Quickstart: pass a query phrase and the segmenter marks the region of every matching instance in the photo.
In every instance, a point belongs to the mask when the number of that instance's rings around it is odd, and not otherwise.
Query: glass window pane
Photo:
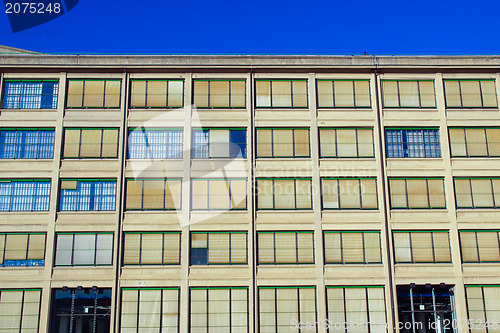
[[[445,80],[444,83],[445,93],[446,103],[446,107],[453,108],[461,108],[462,106],[461,98],[460,93],[459,81],[451,81]]]
[[[418,81],[399,81],[400,107],[420,107],[419,102]]]
[[[335,107],[339,108],[344,107],[355,107],[354,100],[354,86],[353,81],[334,81],[335,96]]]

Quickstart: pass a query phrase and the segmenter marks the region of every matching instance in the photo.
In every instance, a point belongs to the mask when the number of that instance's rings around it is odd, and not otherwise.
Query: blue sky
[[[366,52],[371,54],[500,54],[499,0],[451,1],[408,0],[307,1],[257,0],[249,1],[231,0],[189,0],[177,1],[163,0],[123,1],[111,0],[80,0],[75,8],[59,18],[29,30],[12,33],[7,16],[4,12],[0,13],[0,44],[47,53],[71,53],[206,54],[362,54]]]

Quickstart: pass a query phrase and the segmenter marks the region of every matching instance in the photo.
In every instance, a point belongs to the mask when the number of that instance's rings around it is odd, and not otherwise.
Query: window
[[[68,79],[67,102],[67,108],[119,108],[120,106],[121,92],[120,94],[121,86],[121,80],[118,79],[114,80],[86,79]]]
[[[374,153],[373,128],[319,128],[320,152],[320,157],[323,158],[327,157],[340,158],[375,157]]]
[[[468,208],[472,209],[481,208],[500,208],[500,178],[468,178],[454,177],[456,202],[457,208]]]
[[[439,129],[433,129],[429,128],[423,129],[405,129],[385,128],[386,150],[387,158],[413,157],[420,158],[441,157],[439,133]]]
[[[118,154],[118,138],[119,134],[117,128],[65,128],[64,133],[64,147],[63,158],[117,158]]]
[[[0,130],[0,159],[53,159],[54,143],[54,128],[25,129],[21,128],[4,128]]]
[[[113,247],[113,233],[58,233],[56,236],[56,243],[55,266],[108,266],[112,265]]]
[[[451,153],[452,157],[500,157],[500,128],[488,127],[490,128],[450,128],[449,130]]]
[[[257,182],[258,204],[258,210],[274,210],[291,209],[295,210],[304,209],[312,209],[311,178],[259,178]]]
[[[41,179],[37,180],[29,179],[0,179],[0,211],[6,212],[25,211],[49,211],[50,191],[51,183],[49,179]]]
[[[395,263],[447,263],[451,262],[451,255],[450,250],[449,235],[447,230],[440,230],[438,231],[393,231],[393,236],[395,259]]]
[[[180,232],[124,232],[124,246],[123,265],[180,265],[180,244],[181,240],[180,236]]]
[[[378,209],[376,178],[321,178],[322,194],[322,206],[324,210],[331,209]]]
[[[248,319],[249,315],[248,306],[248,287],[192,287],[190,290],[190,333],[218,332],[239,333],[248,332]]]
[[[61,182],[60,198],[59,211],[111,211],[115,210],[116,192],[116,180],[106,179],[63,179]]]
[[[368,108],[371,106],[370,95],[370,85],[369,80],[317,80],[317,98],[318,108]]]
[[[325,264],[358,264],[381,263],[381,255],[380,232],[376,231],[324,231],[324,246]]]
[[[246,102],[245,80],[236,80],[214,79],[206,80],[196,79],[192,81],[194,86],[193,103],[197,108],[245,108]]]
[[[472,333],[491,333],[498,332],[498,324],[500,321],[500,310],[498,301],[500,298],[500,285],[465,285],[469,322],[474,324],[469,326],[469,331]]]
[[[39,323],[41,296],[41,289],[0,289],[0,318],[2,332],[15,333],[38,333],[39,329]]]
[[[273,129],[261,128],[257,128],[257,158],[264,157],[310,157],[309,129],[298,129],[300,128],[293,129],[277,128]]]
[[[231,232],[191,232],[190,265],[230,265],[247,264],[247,232],[240,232],[235,231]]]
[[[45,241],[46,237],[45,233],[0,233],[0,267],[23,267],[44,266],[45,260]]]
[[[126,179],[126,210],[181,210],[181,179]]]
[[[308,98],[307,79],[285,80],[274,80],[256,79],[256,108],[308,108]]]
[[[445,95],[446,103],[446,107],[451,108],[497,108],[497,103],[495,81],[494,79],[488,80],[452,80],[446,79],[444,82]]]
[[[289,332],[293,331],[302,332],[318,332],[318,328],[315,324],[312,329],[306,325],[298,325],[299,322],[304,323],[314,323],[317,321],[316,308],[316,298],[315,287],[311,286],[287,287],[258,287],[259,297],[259,324],[260,332]]]
[[[292,232],[284,231],[282,232],[258,232],[258,264],[314,264],[314,248],[313,231],[302,231]]]
[[[109,332],[112,308],[111,309],[112,290],[109,288],[99,288],[95,286],[91,288],[82,288],[81,286],[75,289],[64,288],[58,290],[54,288],[52,296],[52,311],[50,323],[51,323],[50,332],[59,333],[98,333]]]
[[[462,259],[463,263],[466,263],[500,262],[500,249],[499,230],[459,230]]]
[[[179,288],[123,288],[121,302],[121,318],[120,333],[137,333],[148,332],[167,333],[179,331]]]
[[[392,209],[442,209],[446,208],[444,186],[444,178],[389,178],[390,203]]]
[[[247,210],[247,179],[192,179],[192,191],[191,210]]]
[[[347,333],[360,332],[383,333],[387,332],[386,320],[384,286],[326,286],[327,300],[327,315],[329,323],[329,333],[342,331]]]
[[[214,158],[246,158],[246,129],[229,129],[214,128],[210,129],[197,129],[193,130],[193,146],[192,157],[193,159]]]
[[[183,152],[183,134],[182,129],[170,129],[164,128],[160,129],[144,128],[129,128],[128,149],[128,158],[135,159],[181,159]]]
[[[2,107],[6,109],[57,109],[58,91],[58,80],[5,80]]]
[[[184,83],[183,79],[177,80],[166,80],[162,79],[152,80],[151,79],[147,80],[133,79],[131,81],[131,85],[130,108],[178,108],[183,107]]]
[[[436,106],[434,85],[434,81],[430,80],[406,80],[402,81],[392,80],[382,80],[383,100],[383,104],[385,108],[435,108]]]

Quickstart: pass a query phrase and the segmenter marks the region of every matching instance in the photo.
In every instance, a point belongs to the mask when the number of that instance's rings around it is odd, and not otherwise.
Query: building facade
[[[500,333],[500,109],[500,57],[291,56],[125,56],[6,54],[0,56],[0,174],[0,333],[175,332],[471,332]]]

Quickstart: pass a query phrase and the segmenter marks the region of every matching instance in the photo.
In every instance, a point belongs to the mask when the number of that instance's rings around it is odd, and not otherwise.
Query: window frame
[[[490,126],[486,127],[448,127],[448,136],[450,148],[450,158],[483,158],[500,157],[500,153],[496,155],[494,154],[490,154],[490,145],[488,141],[488,130],[496,129],[500,131],[500,127]],[[474,130],[484,130],[484,142],[486,149],[486,155],[473,155],[469,154],[469,143],[467,139],[467,129]],[[453,143],[451,139],[451,135],[450,130],[463,130],[464,145],[465,151],[465,155],[454,155],[452,147],[453,147]]]
[[[67,78],[66,91],[65,109],[82,109],[86,110],[87,109],[91,110],[106,109],[121,109],[123,91],[123,83],[121,78],[102,78],[104,79],[96,78]],[[102,106],[84,106],[85,102],[85,85],[87,81],[104,81],[103,98]],[[82,92],[82,99],[81,106],[68,106],[69,91],[70,81],[83,81]],[[118,106],[106,106],[106,87],[108,81],[116,81],[120,82],[119,91]]]
[[[457,79],[449,78],[451,79],[443,78],[443,90],[445,106],[446,109],[498,109],[498,98],[496,90],[496,79],[485,78],[477,79]],[[463,105],[462,88],[461,81],[474,81],[479,83],[480,94],[479,97],[480,97],[482,106],[468,106],[464,107]],[[457,81],[459,87],[460,107],[456,106],[448,106],[447,97],[446,86],[445,81]],[[481,85],[481,81],[494,81],[495,96],[496,106],[483,106],[484,102],[483,93]]]
[[[478,238],[478,233],[496,233],[499,256],[500,257],[500,230],[476,229],[472,230],[459,230],[459,241],[461,258],[462,260],[462,264],[467,264],[496,263],[500,263],[500,258],[499,260],[482,260],[480,250],[485,246],[481,247]],[[478,259],[477,261],[464,260],[464,254],[463,247],[464,245],[462,239],[462,233],[474,233],[475,243],[474,250],[475,248],[476,255]]]
[[[487,303],[485,301],[485,288],[500,288],[500,285],[488,284],[464,284],[465,294],[465,300],[467,312],[467,317],[469,321],[468,329],[470,333],[479,332],[480,328],[484,328],[484,332],[488,333],[492,331],[489,330],[491,325],[494,333],[498,331],[493,325],[498,325],[498,319],[488,319],[488,312],[499,312],[499,310],[495,309],[486,308]],[[485,320],[471,318],[471,311],[470,307],[469,300],[478,300],[478,298],[469,298],[469,293],[468,288],[481,288],[481,298],[479,302],[482,307],[482,316]],[[471,310],[477,312],[478,309]],[[475,325],[471,325],[472,322]]]
[[[48,160],[54,158],[55,138],[55,127],[34,128],[14,127],[0,127],[0,135],[4,132],[16,132],[16,142],[12,144],[3,142],[5,143],[0,144],[0,152],[1,156],[5,156],[8,145],[13,145],[14,153],[13,151],[14,157],[0,157],[1,160],[28,160],[32,159],[37,160]],[[36,139],[39,141],[41,138],[40,134],[43,132],[52,132],[51,142],[45,143],[41,142],[31,143],[22,143],[17,142],[20,132],[32,132],[37,133]],[[36,157],[17,157],[19,147],[24,147],[19,150],[27,150],[25,149],[31,145],[34,146],[36,151]],[[50,155],[50,157],[39,157],[44,154]],[[48,147],[47,151],[44,150],[44,147]]]
[[[385,127],[384,130],[385,148],[386,158],[426,158],[442,158],[441,139],[439,127]],[[412,142],[404,141],[405,131],[420,131],[423,142]],[[388,142],[388,131],[400,131],[402,140],[401,143],[397,142]],[[425,131],[434,131],[439,141],[435,142],[426,142]],[[391,151],[396,152],[402,152],[404,156],[389,156],[390,149],[389,148],[390,144],[393,148],[398,148]],[[424,156],[410,156],[410,152],[420,149],[421,144],[421,149],[424,153]],[[427,156],[427,151],[432,155],[432,151],[435,151],[438,156]],[[438,150],[432,145],[437,145]]]
[[[247,132],[247,128],[243,127],[206,127],[202,128],[198,127],[193,127],[191,133],[192,137],[190,158],[193,160],[207,160],[238,159],[242,159],[244,160],[248,158],[247,154],[248,146],[247,142],[248,138]],[[229,149],[229,156],[217,157],[219,156],[211,156],[211,148],[210,135],[211,130],[229,130],[229,142],[227,142]],[[231,142],[231,133],[235,131],[244,131],[245,133],[244,151],[241,150],[241,143]],[[202,142],[195,142],[195,132],[199,132],[203,133],[208,132],[208,138],[206,143]],[[242,155],[238,154],[235,157],[232,149],[231,149],[232,145],[236,145],[240,148],[239,152]],[[203,154],[205,150],[200,147],[205,147],[206,145],[206,149],[208,157],[198,157],[197,155]]]
[[[59,101],[59,89],[60,91],[59,79],[11,79],[5,78],[3,81],[2,97],[1,104],[1,108],[5,110],[57,110]],[[42,93],[39,95],[37,94],[36,96],[40,96],[41,100],[45,96],[55,96],[55,103],[53,99],[52,103],[56,107],[46,108],[24,108],[18,107],[14,108],[8,108],[4,107],[6,100],[6,95],[11,95],[6,93],[7,82],[35,83],[42,82]],[[57,82],[56,94],[43,94],[43,82]],[[15,95],[18,99],[18,104],[22,104],[19,100],[28,95],[34,95],[32,94],[24,94],[20,93]],[[42,107],[42,100],[41,105]]]
[[[381,232],[376,230],[323,230],[322,236],[324,245],[323,250],[324,264],[327,265],[379,265],[383,263],[382,248]],[[342,235],[347,233],[351,233],[362,234],[362,238],[363,246],[362,244],[363,258],[363,262],[349,262],[345,260],[344,255],[344,251],[342,239]],[[327,260],[327,247],[329,248],[326,241],[326,233],[336,234],[340,234],[340,246],[341,262],[332,262]],[[366,260],[366,254],[367,250],[365,242],[365,235],[366,233],[374,234],[374,233],[378,234],[379,248],[379,253],[380,261],[376,262],[370,262]]]
[[[168,109],[183,108],[185,99],[185,86],[186,86],[184,78],[154,78],[150,79],[132,78],[130,80],[130,89],[129,93],[128,104],[130,109]],[[165,106],[147,106],[148,96],[148,89],[150,81],[163,81],[167,82],[166,86],[165,99],[166,103]],[[132,91],[132,81],[145,81],[146,83],[145,89],[144,102],[145,106],[132,106],[132,100],[133,96]],[[169,106],[169,87],[171,81],[182,82],[182,93],[181,106]]]
[[[177,266],[181,265],[181,250],[182,236],[180,231],[124,231],[123,234],[121,259],[122,267],[157,266]],[[142,263],[143,241],[143,234],[149,234],[162,235],[162,263]],[[138,254],[139,258],[138,263],[125,263],[125,257],[127,249],[125,236],[129,234],[136,235],[140,235],[139,246],[139,252]],[[166,244],[165,234],[173,234],[178,235],[178,259],[176,263],[165,262],[165,258]]]
[[[116,178],[59,178],[59,187],[57,207],[57,212],[74,212],[78,211],[93,212],[111,212],[116,211],[117,205],[118,183]],[[63,196],[62,191],[63,191],[62,184],[65,181],[76,181],[76,189],[70,189],[73,190],[79,191],[79,186],[80,182],[91,183],[114,183],[114,196],[104,194],[100,194],[90,193],[88,195],[77,192],[76,195],[71,195]],[[81,206],[81,197],[87,197],[87,195],[90,199],[89,204],[97,197],[99,197],[99,207],[103,206],[102,199],[107,197],[111,198],[111,203],[105,203],[105,206],[112,205],[113,209],[91,209],[87,210],[78,208]],[[71,202],[71,200],[66,204],[72,207],[76,205],[76,209],[62,209],[63,201],[67,197],[68,199],[74,197],[75,202]],[[99,189],[102,193],[103,188]]]
[[[191,188],[190,209],[191,212],[214,211],[248,211],[248,178],[191,178],[190,185]],[[210,181],[215,181],[229,183],[228,192],[228,196],[229,204],[227,209],[223,208],[210,208]],[[245,208],[232,208],[232,188],[231,181],[245,181]],[[193,206],[194,198],[193,181],[206,181],[206,192],[207,202],[206,204],[207,208],[195,209]]]
[[[243,78],[233,78],[229,79],[223,78],[212,78],[214,79],[206,78],[208,79],[202,78],[194,78],[193,81],[192,104],[198,109],[213,109],[217,110],[218,109],[238,109],[243,110],[247,108],[247,80]],[[210,90],[211,82],[218,81],[229,82],[229,96],[228,94],[229,105],[228,107],[210,106],[211,100]],[[244,81],[244,106],[231,106],[232,98],[232,81]],[[207,103],[209,106],[205,107],[200,107],[195,104],[195,82],[208,82],[207,99]]]
[[[299,230],[297,231],[257,231],[257,240],[256,245],[257,253],[256,257],[257,261],[257,266],[284,265],[315,265],[315,256],[314,231],[304,230]],[[277,250],[278,248],[276,238],[276,234],[295,234],[295,245],[294,243],[295,251],[295,262],[277,262]],[[273,234],[273,262],[260,262],[260,247],[259,236],[262,234]],[[299,243],[298,234],[311,234],[312,238],[312,248],[310,249],[312,253],[312,262],[299,262],[299,251],[305,249],[309,250],[309,248],[300,248]]]
[[[436,85],[434,79],[400,79],[402,80],[394,79],[381,79],[381,88],[382,104],[384,109],[437,109],[436,90]],[[400,82],[417,82],[418,98],[419,106],[402,106],[401,101]],[[398,106],[386,106],[384,102],[384,94],[385,96],[384,87],[384,82],[396,82],[397,86]],[[421,93],[420,82],[432,82],[433,84],[434,106],[422,106],[422,95]]]
[[[280,79],[275,79],[259,78],[254,80],[254,101],[256,109],[302,109],[304,110],[309,108],[309,93],[308,78]],[[290,98],[291,104],[290,106],[273,106],[273,92],[272,83],[273,81],[278,82],[290,82],[291,90]],[[305,94],[306,106],[293,106],[293,98],[294,94],[293,87],[293,81],[306,81],[306,89]],[[257,81],[270,81],[270,96],[269,94],[270,101],[270,105],[263,106],[259,106],[257,102],[258,98],[257,89]]]
[[[4,204],[2,199],[5,197],[9,197],[9,210],[0,210],[2,212],[46,212],[50,211],[50,199],[51,193],[52,183],[51,179],[47,178],[43,179],[31,179],[27,178],[23,179],[15,178],[1,178],[0,183],[9,183],[11,184],[15,182],[28,182],[33,184],[33,193],[28,195],[14,195],[14,189],[12,185],[9,191],[11,193],[7,196],[0,196],[1,208]],[[13,198],[22,198],[24,197],[28,197],[32,198],[32,202],[30,204],[31,208],[24,210],[19,209],[13,210],[12,207],[20,205],[17,203],[13,203]],[[46,194],[34,193],[38,191],[36,190],[43,192],[44,189],[39,189],[38,186],[34,186],[38,183],[42,183],[40,184],[48,183],[48,193]],[[33,209],[39,204],[39,200],[42,200],[43,209]],[[43,202],[46,201],[45,204]]]
[[[394,258],[394,264],[398,265],[399,264],[452,264],[453,260],[451,251],[450,234],[449,230],[392,230],[391,234],[392,238]],[[429,233],[431,237],[432,247],[432,253],[433,261],[415,261],[414,259],[412,239],[411,236],[414,233]],[[395,233],[404,233],[409,235],[409,246],[408,248],[410,252],[410,261],[397,261],[395,253],[396,253]],[[434,233],[446,233],[448,240],[448,251],[450,259],[449,261],[436,261],[436,244],[434,238]]]
[[[181,160],[183,157],[184,129],[180,127],[167,128],[141,127],[128,127],[126,145],[126,160],[136,160],[138,161],[143,160]],[[175,143],[164,142],[158,143],[147,143],[148,132],[154,133],[155,132],[164,132],[167,134],[165,138],[168,142],[168,134],[171,133],[175,134],[180,132],[181,143]],[[163,148],[174,155],[176,154],[175,146],[180,146],[180,156],[176,157],[160,157],[152,156],[160,152],[161,154]],[[131,133],[137,133],[139,129],[143,135],[141,139],[144,139],[145,144],[131,142],[132,138]],[[141,151],[141,148],[144,147],[144,153],[143,157],[131,157],[131,146],[134,146],[137,151]],[[160,147],[159,148],[155,150],[156,147]]]
[[[124,191],[125,195],[124,202],[125,200],[125,206],[124,210],[133,212],[148,211],[182,211],[182,178],[125,178],[125,187]],[[160,180],[164,182],[163,195],[163,208],[144,208],[145,190],[146,189],[144,185],[146,181],[160,181]],[[128,208],[128,187],[129,181],[142,182],[141,209],[132,208]],[[179,207],[171,208],[166,208],[166,202],[168,189],[170,188],[169,181],[180,181]]]
[[[318,133],[319,155],[319,159],[349,159],[358,158],[367,159],[371,159],[375,158],[375,143],[373,127],[331,127],[327,126],[325,127],[318,127]],[[337,131],[340,130],[355,130],[356,138],[356,156],[338,156],[338,150]],[[337,156],[331,156],[322,153],[321,130],[335,130],[335,142],[334,146]],[[360,156],[359,149],[359,141],[358,130],[371,130],[372,146],[372,156]]]
[[[189,235],[189,267],[195,267],[218,266],[245,266],[249,265],[248,260],[248,231],[191,231]],[[227,234],[229,237],[229,249],[228,254],[229,262],[210,262],[210,234]],[[243,263],[237,262],[232,264],[232,252],[233,248],[231,242],[233,234],[245,234],[245,262]],[[195,264],[193,258],[193,249],[206,249],[206,263],[200,264]],[[206,234],[207,247],[193,247],[193,234]]]
[[[19,321],[20,327],[18,333],[22,333],[25,331],[22,326],[24,315],[25,304],[26,296],[25,298],[26,292],[35,291],[39,292],[38,305],[38,311],[36,332],[39,332],[40,326],[40,317],[42,305],[42,288],[0,288],[0,303],[3,298],[2,295],[3,292],[22,292],[21,310],[19,314],[15,314],[16,317],[19,317]],[[0,318],[4,315],[0,314]],[[10,313],[9,316],[13,316]],[[31,327],[27,330],[32,329]]]
[[[318,109],[371,109],[372,107],[371,84],[370,79],[315,79],[316,93],[316,104]],[[335,82],[337,81],[348,82],[352,82],[353,86],[353,106],[341,106],[337,107],[335,104]],[[328,106],[320,106],[319,100],[318,87],[318,82],[332,82],[332,97],[333,105],[332,107]],[[368,82],[368,96],[369,106],[356,106],[356,82],[361,82]]]
[[[500,202],[500,196],[497,198],[495,195],[495,191],[493,183],[494,180],[500,180],[500,177],[453,177],[454,194],[455,200],[455,207],[457,210],[468,209],[496,209],[500,208],[500,204],[496,205],[497,200]],[[489,180],[491,192],[486,194],[491,194],[491,198],[494,206],[485,206],[477,207],[474,203],[474,192],[472,186],[472,180]],[[470,193],[465,193],[461,195],[470,194],[470,201],[473,206],[467,207],[458,207],[459,203],[457,197],[457,191],[456,180],[468,180]]]
[[[280,159],[291,158],[296,159],[311,158],[311,143],[310,128],[306,127],[255,127],[255,138],[257,138],[258,132],[260,130],[271,130],[271,152],[272,156],[258,156],[259,149],[257,147],[259,143],[256,139],[254,147],[255,147],[255,153],[256,159]],[[274,150],[275,152],[274,131],[277,130],[292,130],[292,142],[289,143],[292,147],[293,154],[290,156],[275,156]],[[296,155],[295,150],[296,152],[295,130],[308,130],[308,155]]]
[[[118,159],[118,155],[120,143],[120,131],[119,127],[63,127],[63,141],[61,145],[61,159],[66,160],[71,160],[94,159]],[[82,134],[84,130],[100,130],[101,134],[99,152],[100,150],[99,157],[89,157],[81,156],[82,145]],[[116,157],[111,157],[103,156],[103,152],[104,144],[108,144],[103,141],[104,137],[104,130],[116,130],[117,134],[116,151]],[[79,131],[78,152],[78,157],[66,157],[66,139],[68,130],[71,131]]]
[[[64,268],[65,267],[112,267],[114,264],[114,259],[115,255],[114,250],[114,232],[56,232],[55,235],[54,245],[53,264],[53,268],[60,267]],[[94,255],[93,264],[74,264],[75,252],[75,235],[94,235],[94,242],[93,246],[90,250],[94,251]],[[71,260],[70,258],[71,264],[57,264],[57,250],[59,239],[59,235],[72,235]],[[111,245],[111,255],[109,264],[97,264],[98,240],[98,235],[112,235]]]
[[[256,204],[256,210],[267,211],[284,211],[299,210],[303,210],[308,211],[313,210],[313,201],[312,182],[312,178],[304,177],[295,177],[297,178],[289,177],[257,177],[256,196],[257,197]],[[294,180],[294,204],[295,208],[276,208],[276,200],[275,181],[278,180]],[[271,180],[272,182],[273,191],[272,195],[273,199],[273,208],[259,208],[259,201],[258,182],[261,180]],[[310,196],[310,208],[297,208],[297,180],[309,180]]]
[[[444,182],[445,178],[443,177],[388,177],[389,196],[390,210],[422,210],[427,209],[434,210],[443,209],[447,209],[446,202],[446,191]],[[427,193],[426,191],[427,201],[427,207],[409,207],[409,201],[408,197],[409,197],[407,181],[409,180],[426,180],[426,185]],[[392,180],[405,180],[405,189],[406,207],[393,207],[392,200],[392,192],[390,182]],[[430,198],[431,193],[429,191],[429,185],[428,180],[441,180],[443,185],[443,197],[444,207],[431,207]]]
[[[0,240],[3,235],[3,243],[0,247],[0,267],[13,267],[17,268],[22,267],[45,267],[45,255],[47,243],[47,237],[45,232],[0,232]],[[10,265],[6,265],[7,241],[8,235],[27,235],[25,250],[26,252],[25,259],[11,259],[8,261],[13,261],[17,263]],[[30,249],[30,241],[32,235],[38,235],[36,236],[44,235],[43,249],[41,250],[43,253],[43,257],[36,259],[29,259]]]
[[[379,203],[378,188],[377,177],[321,177],[320,180],[321,210],[324,211],[329,211],[352,210],[354,211],[359,210],[379,210]],[[358,186],[360,189],[359,194],[359,198],[360,208],[342,208],[340,202],[341,204],[341,199],[340,186],[341,180],[358,180]],[[324,191],[323,180],[337,180],[337,201],[339,204],[339,208],[325,208],[324,201]],[[362,180],[375,180],[375,194],[376,199],[377,207],[373,208],[367,207],[369,208],[363,208],[363,192],[361,191],[362,185]],[[372,193],[367,195],[373,195]]]

